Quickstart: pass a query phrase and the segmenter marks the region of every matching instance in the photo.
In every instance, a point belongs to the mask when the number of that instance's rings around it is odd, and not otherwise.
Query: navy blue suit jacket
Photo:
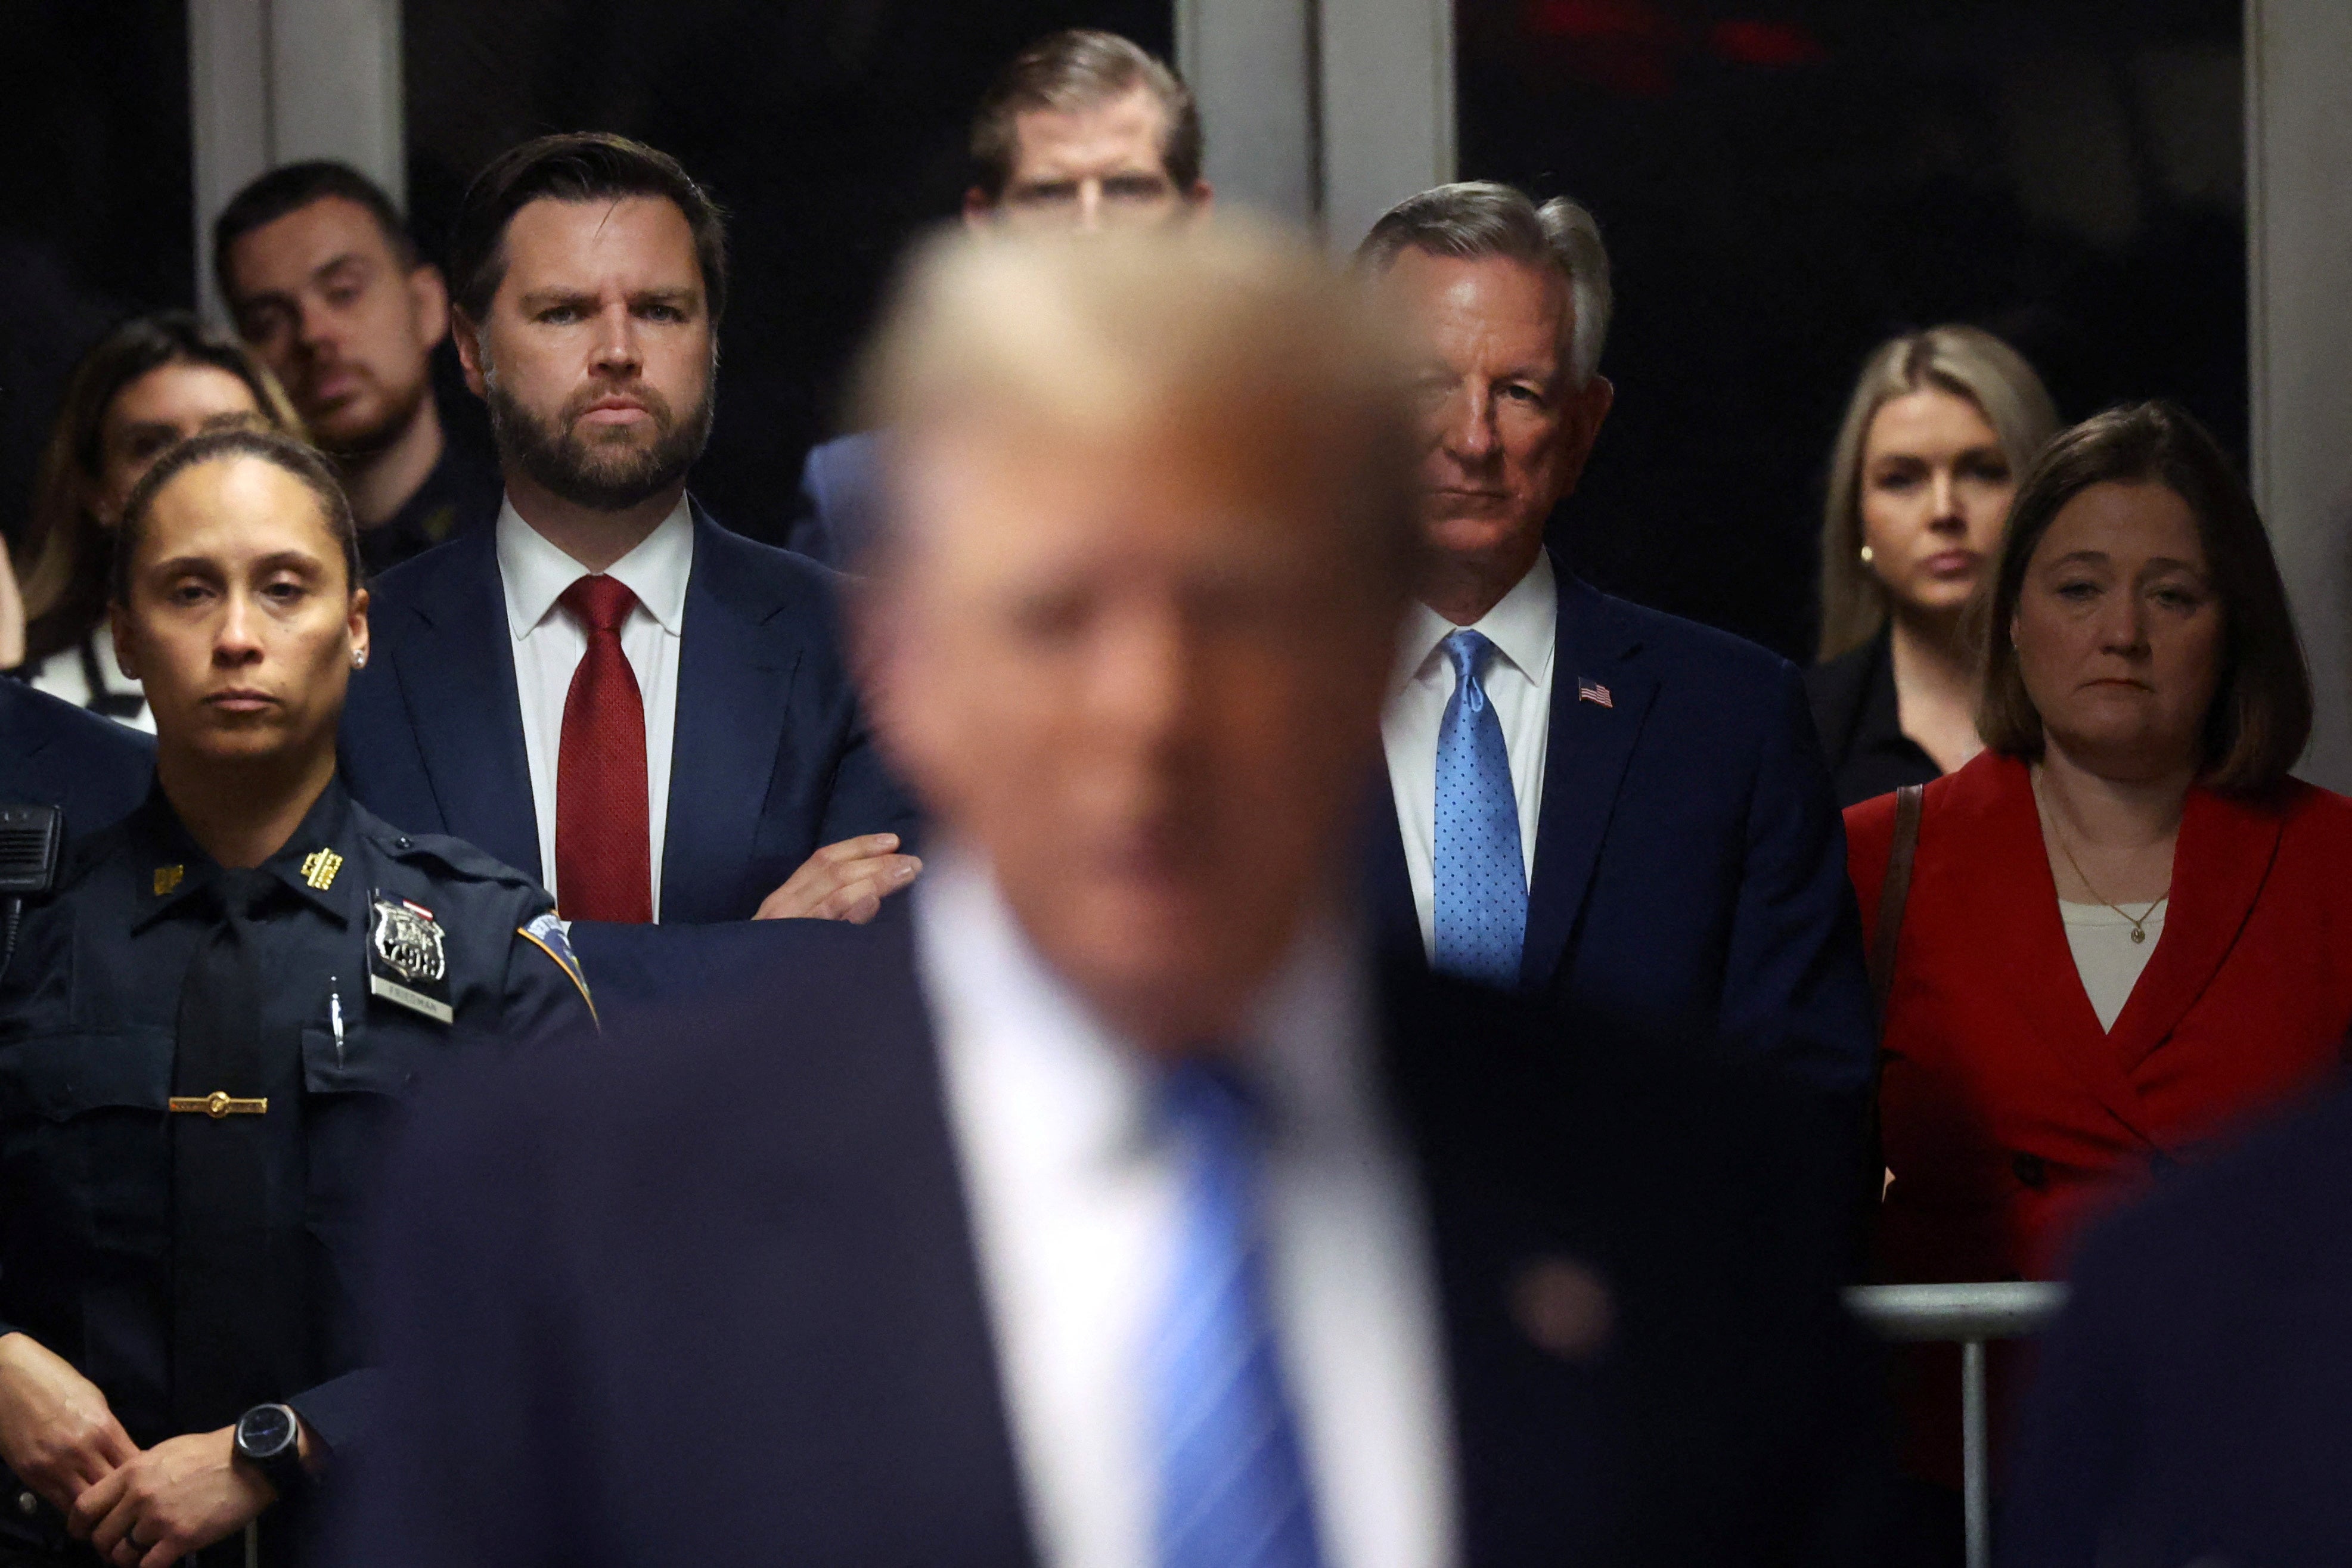
[[[1870,1082],[1875,1043],[1869,991],[1843,836],[1800,673],[1785,661],[1736,637],[1600,593],[1554,561],[1560,597],[1549,744],[1520,977],[1523,990],[1609,1010],[1662,1032],[1717,1038],[1737,1056],[1770,1061],[1837,1093],[1853,1094]],[[1426,961],[1386,778],[1375,810],[1370,873],[1384,946],[1395,957]],[[1584,682],[1606,691],[1606,705],[1579,695]]]
[[[686,597],[662,879],[662,919],[677,925],[743,920],[818,847],[859,834],[893,831],[912,841],[915,813],[870,741],[842,653],[835,574],[810,560],[723,530],[695,506],[694,557]],[[457,836],[544,883],[494,529],[478,529],[385,573],[372,591],[373,659],[352,683],[341,729],[343,776],[354,798],[397,828]]]
[[[2352,1096],[2341,1091],[2230,1155],[2173,1178],[2152,1197],[2091,1231],[2075,1260],[2072,1301],[2047,1339],[2022,1416],[2012,1483],[1993,1536],[2000,1562],[2034,1568],[2175,1568],[2185,1563],[2308,1565],[2352,1563]]]
[[[153,772],[154,746],[149,737],[11,679],[0,678],[0,802],[52,805],[62,810],[68,833],[77,839],[121,820],[144,800]]]
[[[389,1406],[340,1563],[496,1568],[758,1560],[813,1563],[1023,1564],[1035,1559],[933,1036],[901,904],[867,928],[790,921],[695,932],[718,984],[667,1017],[606,1018],[607,1045],[516,1071],[448,1103],[415,1137],[385,1216]],[[1712,1070],[1590,1019],[1564,1052],[1551,1023],[1531,1036],[1517,1000],[1405,976],[1388,999],[1388,1083],[1416,1150],[1432,1221],[1466,1560],[1473,1563],[1868,1562],[1879,1449],[1869,1368],[1834,1299],[1852,1176],[1816,1098],[1770,1074]],[[1591,1343],[1540,1349],[1521,1307],[1530,1264],[1548,1259],[1600,1285],[1609,1315]]]
[[[848,568],[871,538],[875,510],[878,504],[877,474],[878,436],[864,431],[836,438],[814,447],[804,458],[796,505],[786,538],[788,548],[835,567]]]

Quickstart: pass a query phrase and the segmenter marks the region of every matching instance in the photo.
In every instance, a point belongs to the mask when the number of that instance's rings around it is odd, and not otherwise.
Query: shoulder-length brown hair
[[[2110,410],[2059,435],[2030,475],[2017,496],[1981,625],[1986,658],[1978,726],[1989,747],[2013,757],[2038,758],[2044,746],[2042,720],[2027,694],[2009,632],[2032,555],[2058,513],[2076,496],[2099,483],[2161,484],[2180,497],[2193,515],[2222,616],[2221,670],[2206,722],[2202,784],[2219,792],[2243,797],[2262,796],[2282,785],[2306,746],[2314,718],[2309,668],[2263,524],[2242,480],[2210,434],[2182,408],[2158,400]]]
[[[1864,540],[1861,501],[1863,465],[1869,430],[1879,409],[1890,401],[1921,390],[1937,389],[1970,402],[1994,429],[2012,475],[2025,474],[2059,424],[2054,404],[2032,367],[2007,342],[1973,326],[1943,325],[1888,340],[1873,352],[1858,377],[1834,445],[1827,488],[1821,557],[1821,632],[1817,658],[1824,663],[1870,641],[1885,623],[1888,611],[1885,588],[1858,558]]]
[[[271,427],[299,438],[305,434],[300,420],[274,376],[243,345],[208,331],[187,311],[166,311],[131,319],[119,325],[85,355],[71,378],[42,456],[25,534],[17,553],[26,625],[26,660],[31,664],[79,643],[103,618],[110,580],[112,538],[84,504],[100,479],[105,413],[124,387],[157,368],[172,363],[206,364],[243,381]]]

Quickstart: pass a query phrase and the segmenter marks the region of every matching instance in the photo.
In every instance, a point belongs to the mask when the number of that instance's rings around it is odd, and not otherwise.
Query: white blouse
[[[2077,971],[2103,1029],[2111,1030],[2161,936],[2168,899],[2158,901],[2139,924],[2147,936],[2143,942],[2132,941],[2133,921],[2106,904],[2060,901],[2060,910]]]

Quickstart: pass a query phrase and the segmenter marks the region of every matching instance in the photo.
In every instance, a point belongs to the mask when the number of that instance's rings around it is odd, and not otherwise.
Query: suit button
[[[407,851],[413,848],[413,841],[405,835],[395,837],[394,847],[400,851]]]
[[[2011,1165],[2014,1176],[2024,1186],[2039,1191],[2046,1186],[2047,1173],[2044,1162],[2038,1156],[2023,1151],[2012,1155]]]
[[[1578,1260],[1562,1255],[1536,1259],[1520,1270],[1507,1293],[1510,1314],[1522,1333],[1536,1347],[1568,1361],[1590,1359],[1608,1343],[1613,1329],[1613,1302],[1608,1287],[1593,1270]]]

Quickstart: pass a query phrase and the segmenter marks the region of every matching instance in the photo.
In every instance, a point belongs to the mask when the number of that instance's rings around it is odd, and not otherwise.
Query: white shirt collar
[[[1522,579],[1473,628],[1492,642],[1501,654],[1532,682],[1539,681],[1553,655],[1558,627],[1559,603],[1556,579],[1549,550],[1543,550]],[[1460,628],[1417,601],[1408,609],[1400,634],[1396,685],[1401,686],[1428,669],[1444,638]]]
[[[547,620],[562,594],[589,571],[525,521],[509,499],[503,501],[497,524],[496,549],[512,638],[520,642]],[[683,496],[676,507],[636,547],[607,569],[607,574],[623,582],[667,634],[679,635],[693,554],[693,531],[688,501]]]
[[[1014,1075],[1056,1105],[1047,1124],[1064,1129],[1066,1148],[1090,1163],[1131,1159],[1150,1137],[1157,1070],[1142,1049],[1108,1029],[1034,950],[980,858],[950,844],[927,851],[925,874],[912,893],[924,985],[940,1030],[987,1052],[992,1069]],[[1368,967],[1342,922],[1329,921],[1310,928],[1270,982],[1244,1030],[1240,1071],[1261,1096],[1277,1138],[1298,1145],[1335,1134],[1360,1137],[1386,1115],[1378,1079],[1376,1018]]]

